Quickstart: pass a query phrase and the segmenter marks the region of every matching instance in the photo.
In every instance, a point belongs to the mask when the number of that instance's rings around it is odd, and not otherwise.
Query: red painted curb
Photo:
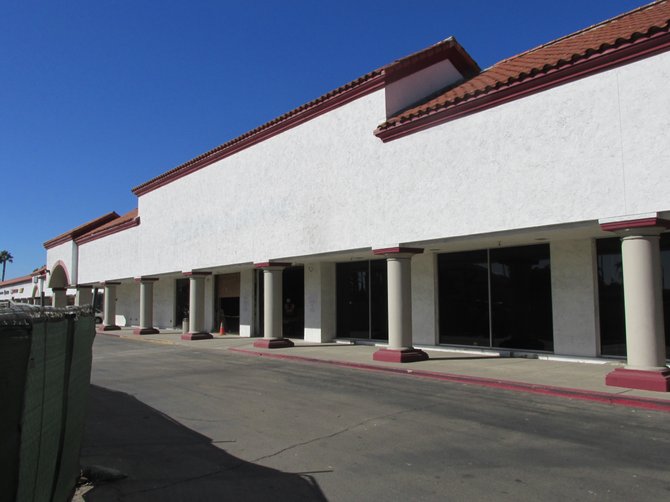
[[[587,401],[603,403],[612,405],[646,409],[655,411],[670,412],[670,401],[658,400],[652,398],[628,397],[602,392],[536,384],[446,373],[439,373],[430,371],[378,366],[361,363],[322,359],[264,352],[231,347],[226,350],[249,355],[253,355],[271,358],[316,363],[374,371],[392,373],[471,385],[544,395]]]

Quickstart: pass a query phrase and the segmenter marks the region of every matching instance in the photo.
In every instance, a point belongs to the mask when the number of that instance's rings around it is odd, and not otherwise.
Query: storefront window
[[[450,344],[546,351],[553,351],[553,336],[549,245],[526,246],[441,254],[438,258],[439,308],[440,342]]]
[[[339,337],[387,340],[388,334],[387,268],[385,260],[363,261],[337,264],[337,332]]]

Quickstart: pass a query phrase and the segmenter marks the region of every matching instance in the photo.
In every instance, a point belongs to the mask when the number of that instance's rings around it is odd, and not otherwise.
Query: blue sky
[[[68,1],[0,0],[0,189],[1,199],[0,248],[12,252],[15,261],[7,267],[7,279],[27,274],[47,261],[42,242],[111,210],[122,214],[137,206],[131,188],[367,72],[453,35],[482,67],[649,2],[641,0],[446,1],[266,1],[142,0]]]

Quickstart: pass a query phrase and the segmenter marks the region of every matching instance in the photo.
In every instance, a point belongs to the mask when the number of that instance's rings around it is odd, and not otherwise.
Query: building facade
[[[291,345],[288,337],[323,343],[338,338],[388,343],[374,355],[378,360],[411,361],[427,357],[419,348],[445,346],[476,350],[525,351],[579,358],[628,357],[628,366],[607,378],[611,384],[667,390],[670,307],[670,185],[667,172],[670,149],[670,4],[659,1],[482,69],[453,38],[380,68],[133,189],[138,208],[123,216],[112,212],[45,243],[50,289],[75,288],[80,302],[90,300],[93,288],[105,289],[105,326],[116,329],[115,315],[121,313],[138,334],[179,326],[188,318],[190,339],[204,338],[222,325],[267,347]]]

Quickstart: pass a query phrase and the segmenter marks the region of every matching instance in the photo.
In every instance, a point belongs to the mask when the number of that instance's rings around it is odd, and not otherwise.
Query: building
[[[89,302],[94,287],[105,288],[105,329],[116,329],[115,315],[120,312],[139,334],[179,326],[189,317],[188,339],[204,339],[223,322],[229,332],[262,337],[255,343],[267,347],[290,346],[289,336],[322,343],[337,338],[389,342],[374,355],[377,360],[411,361],[427,357],[419,348],[445,345],[480,350],[525,351],[576,357],[627,357],[628,365],[607,377],[615,385],[668,391],[670,376],[667,365],[670,316],[670,180],[666,174],[670,148],[670,2],[661,0],[502,61],[483,71],[453,37],[374,71],[134,188],[138,208],[122,216],[112,212],[45,243],[50,287],[59,305],[65,288],[76,288],[79,302]]]
[[[47,288],[45,287],[46,271],[46,265],[37,269],[30,274],[25,276],[15,278],[0,282],[0,300],[9,300],[17,303],[40,304],[43,292],[47,294]],[[51,296],[45,296],[45,302],[50,305],[51,300]]]

